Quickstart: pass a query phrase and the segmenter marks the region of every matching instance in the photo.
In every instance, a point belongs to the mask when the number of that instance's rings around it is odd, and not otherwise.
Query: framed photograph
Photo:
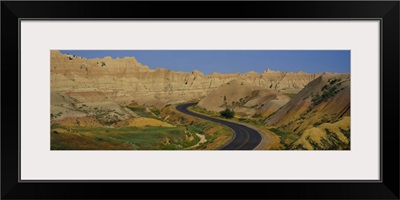
[[[344,2],[323,1],[189,2],[144,2],[132,1],[110,2],[103,1],[93,2],[22,2],[2,1],[1,5],[2,17],[2,43],[1,64],[2,68],[1,199],[95,199],[150,198],[154,199],[203,198],[212,198],[321,199],[399,199],[399,1],[366,1]],[[201,192],[197,189],[230,187],[234,192],[217,190]],[[191,190],[194,195],[190,197],[183,194]],[[268,191],[255,191],[264,186]],[[149,194],[148,188],[157,192]]]

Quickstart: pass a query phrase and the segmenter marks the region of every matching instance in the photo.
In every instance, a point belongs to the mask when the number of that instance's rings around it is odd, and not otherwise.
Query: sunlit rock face
[[[230,74],[213,73],[206,75],[196,70],[192,72],[178,72],[161,68],[151,69],[147,66],[140,63],[133,57],[129,57],[112,59],[111,57],[88,59],[71,55],[62,54],[58,51],[53,50],[51,53],[50,71],[51,75],[51,91],[65,94],[79,102],[88,102],[111,101],[121,104],[130,104],[133,100],[141,104],[150,105],[161,107],[166,104],[183,102],[204,97],[213,90],[224,84],[236,79],[252,85],[283,93],[298,93],[302,88],[321,74],[310,74],[302,72],[281,72],[266,70],[262,73],[253,72]]]

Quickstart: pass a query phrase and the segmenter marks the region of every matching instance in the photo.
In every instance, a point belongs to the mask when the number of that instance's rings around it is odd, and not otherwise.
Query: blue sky
[[[191,72],[196,69],[206,74],[214,72],[227,73],[244,73],[251,71],[262,72],[267,69],[286,72],[296,72],[301,71],[311,73],[327,72],[350,73],[350,50],[61,50],[62,53],[66,53],[84,57],[89,59],[94,58],[102,58],[106,56],[110,56],[114,58],[119,57],[135,57],[141,63],[148,66],[153,69],[160,67],[177,71]]]

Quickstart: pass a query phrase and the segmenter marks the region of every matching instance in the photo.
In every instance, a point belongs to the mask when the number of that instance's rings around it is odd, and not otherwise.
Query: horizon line
[[[82,58],[88,60],[94,60],[98,59],[100,60],[105,59],[120,60],[132,58],[142,65],[147,67],[152,70],[162,69],[171,70],[175,72],[181,72],[188,73],[193,72],[196,70],[200,72],[204,75],[219,74],[247,74],[253,72],[261,74],[267,72],[265,71],[270,71],[278,73],[301,73],[314,74],[329,73],[346,74],[350,74],[350,72],[326,71],[307,72],[306,70],[285,70],[277,69],[271,66],[263,68],[262,70],[251,69],[247,71],[243,72],[230,72],[226,73],[217,71],[205,72],[201,69],[202,67],[197,67],[193,70],[179,70],[167,67],[159,66],[154,67],[150,65],[144,63],[139,59],[135,56],[118,56],[106,55],[102,57],[89,57],[66,52],[64,53],[60,51],[109,51],[107,50],[58,50],[54,49],[53,51],[57,51],[63,55],[67,55]],[[189,50],[192,51],[215,51],[213,50]],[[304,51],[302,50],[278,50],[281,51]],[[323,51],[342,51],[340,50],[320,50]],[[184,50],[170,50],[173,51],[186,51]],[[142,51],[154,51],[152,50],[139,50]],[[258,50],[245,50],[248,51],[260,51]],[[120,50],[108,50],[111,51],[122,51]],[[126,50],[129,51],[140,51],[138,50]],[[226,50],[229,51],[240,51],[238,50]],[[314,50],[303,50],[306,51],[316,51]],[[241,67],[245,69],[250,67]],[[268,49],[263,51],[269,51]],[[156,51],[161,51],[160,49]],[[164,50],[167,51],[169,50]],[[220,50],[215,50],[218,51]],[[242,51],[244,50],[239,50]]]

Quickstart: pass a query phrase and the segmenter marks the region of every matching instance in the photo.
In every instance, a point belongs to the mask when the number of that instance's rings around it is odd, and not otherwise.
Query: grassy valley
[[[118,128],[100,127],[93,128],[93,127],[67,127],[53,126],[51,134],[52,150],[121,150],[172,150],[183,149],[197,144],[200,140],[198,136],[182,127],[122,127]]]
[[[186,149],[195,150],[206,149],[210,150],[217,149],[223,145],[232,138],[232,131],[226,127],[207,121],[188,116],[176,111],[173,105],[168,105],[162,109],[141,106],[136,103],[132,103],[126,107],[122,107],[118,110],[114,109],[107,109],[96,107],[92,102],[90,107],[86,105],[77,107],[72,106],[74,112],[82,112],[88,115],[80,117],[70,117],[60,118],[62,112],[58,116],[52,117],[51,134],[51,149],[54,150],[182,150]],[[130,117],[117,117],[128,115],[128,111]],[[66,107],[71,104],[63,104]]]

